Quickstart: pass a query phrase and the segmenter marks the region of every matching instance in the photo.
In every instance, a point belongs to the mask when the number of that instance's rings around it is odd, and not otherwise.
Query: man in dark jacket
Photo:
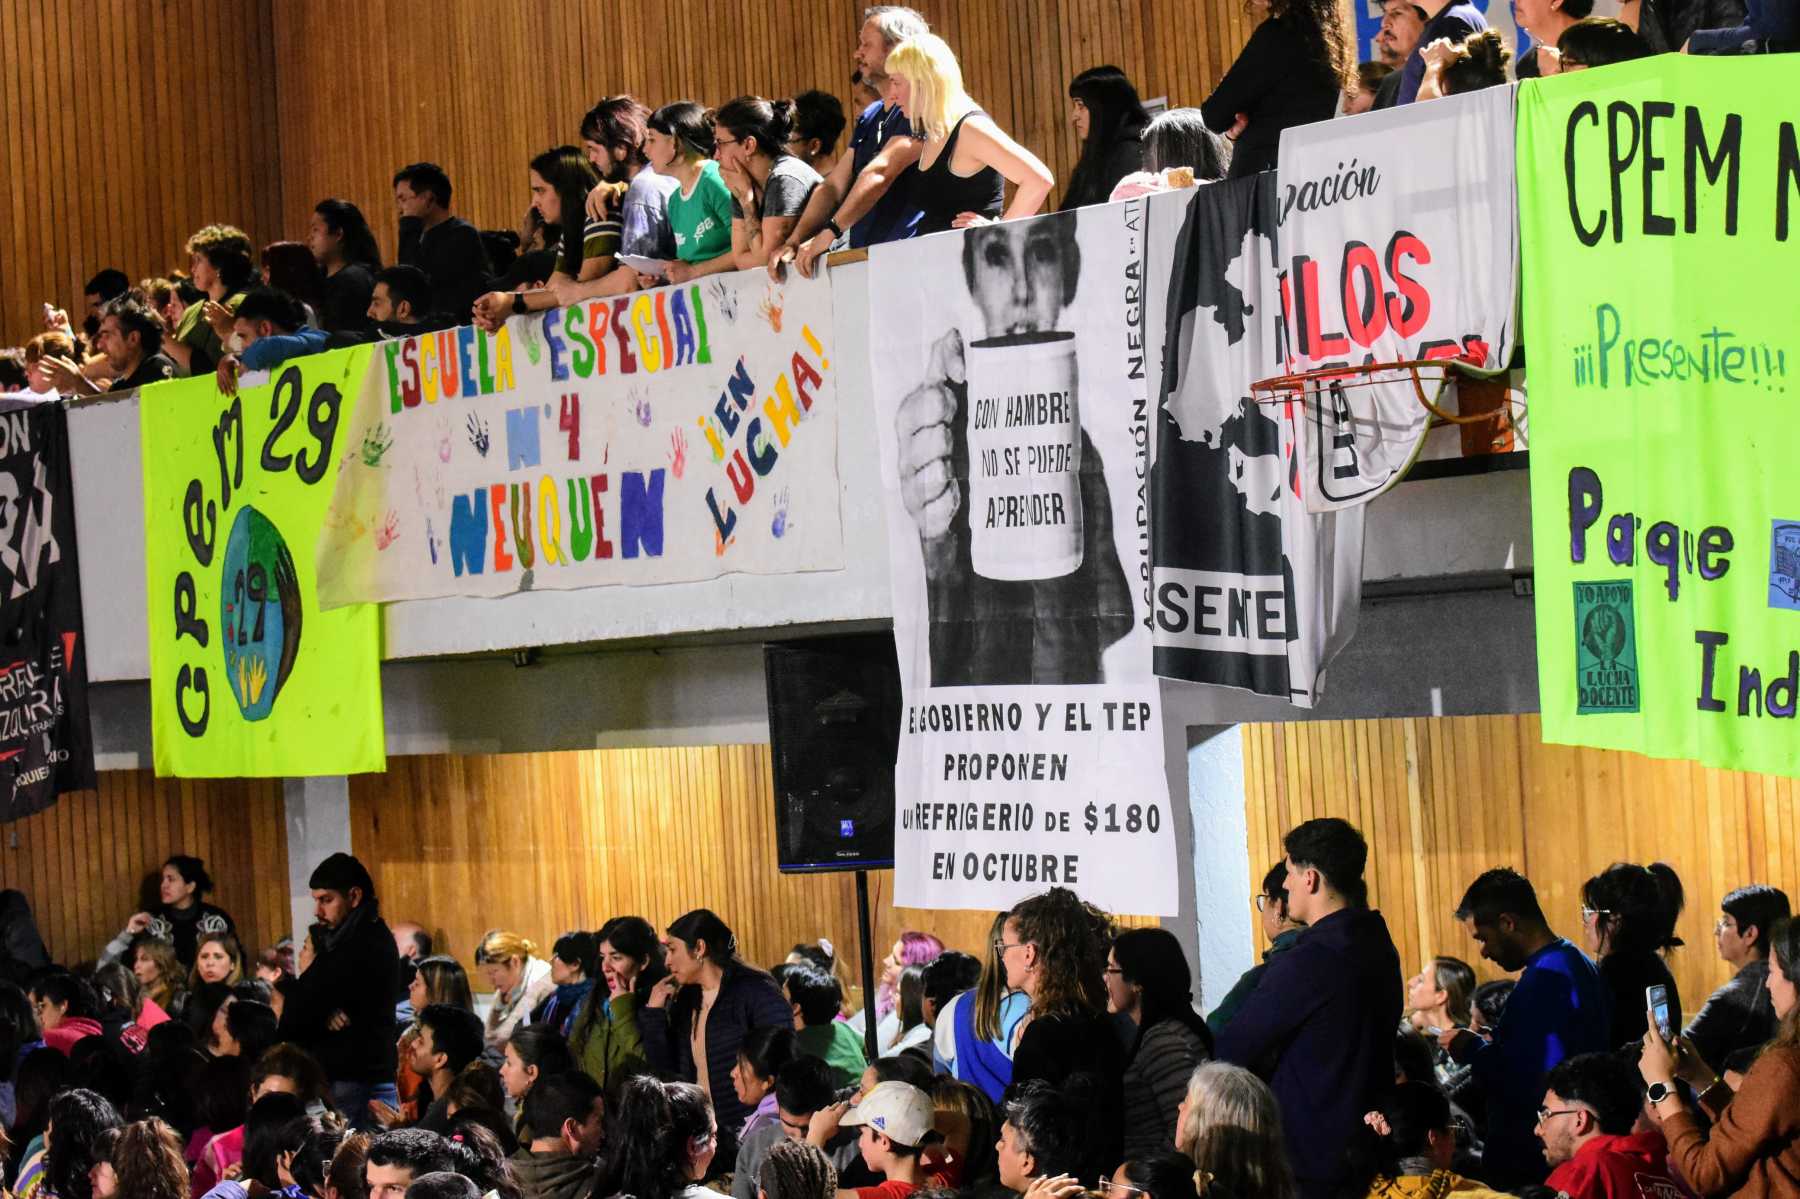
[[[578,1070],[539,1080],[528,1093],[523,1104],[524,1125],[534,1131],[533,1139],[510,1158],[512,1169],[524,1199],[588,1199],[595,1186],[598,1172],[596,1158],[601,1139],[603,1103],[600,1085]]]
[[[1393,1036],[1402,1012],[1402,977],[1398,955],[1382,916],[1367,908],[1363,873],[1368,851],[1362,835],[1345,820],[1331,818],[1306,821],[1285,837],[1289,917],[1308,926],[1292,949],[1271,959],[1254,992],[1218,1037],[1217,1057],[1253,1070],[1268,1081],[1280,1106],[1294,1172],[1305,1199],[1334,1197],[1348,1181],[1347,1151],[1368,1113],[1394,1081]]]
[[[285,1001],[280,1028],[281,1038],[305,1047],[320,1061],[332,1083],[334,1106],[358,1127],[369,1127],[371,1099],[396,1107],[396,1031],[392,998],[384,981],[396,977],[397,952],[392,934],[380,915],[374,884],[366,868],[352,855],[338,852],[321,861],[309,880],[317,922],[313,930],[314,958],[296,980]]]

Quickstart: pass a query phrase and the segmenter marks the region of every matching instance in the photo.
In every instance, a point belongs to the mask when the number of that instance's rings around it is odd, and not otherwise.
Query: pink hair
[[[910,966],[922,966],[934,960],[944,952],[945,946],[935,935],[909,930],[902,933],[898,939],[900,950],[897,963],[903,968]],[[897,1007],[898,997],[896,990],[884,982],[878,991],[877,1004],[878,1016],[885,1016]]]

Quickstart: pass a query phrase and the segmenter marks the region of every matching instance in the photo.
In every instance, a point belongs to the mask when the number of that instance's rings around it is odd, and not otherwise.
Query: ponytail
[[[713,112],[714,126],[723,127],[740,140],[755,138],[756,151],[771,158],[779,158],[787,154],[786,146],[793,129],[795,107],[790,99],[770,101],[753,95],[739,96]]]

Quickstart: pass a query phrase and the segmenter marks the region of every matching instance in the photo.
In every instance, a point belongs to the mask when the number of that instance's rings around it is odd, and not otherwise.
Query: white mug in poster
[[[1177,908],[1174,827],[1165,773],[1159,690],[1150,668],[1147,480],[1150,415],[1144,342],[1143,205],[1095,207],[872,248],[870,275],[872,380],[888,518],[897,647],[904,697],[896,780],[896,904],[929,908],[999,909],[1053,885],[1071,886],[1086,900],[1121,914],[1173,914]]]

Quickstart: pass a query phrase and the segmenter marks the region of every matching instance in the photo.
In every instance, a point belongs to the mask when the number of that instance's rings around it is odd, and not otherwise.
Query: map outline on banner
[[[758,272],[739,273],[512,317],[493,334],[468,326],[383,343],[369,370],[318,556],[324,605],[466,596],[497,598],[525,591],[700,581],[736,573],[779,574],[843,568],[838,402],[830,280],[823,278],[772,285]]]
[[[1310,708],[1318,701],[1328,665],[1355,631],[1361,584],[1363,507],[1310,512],[1300,492],[1297,421],[1290,405],[1265,412],[1251,386],[1287,363],[1279,265],[1277,182],[1273,172],[1150,198],[1150,240],[1173,247],[1152,256],[1146,275],[1147,292],[1164,310],[1150,494],[1157,516],[1151,527],[1154,669],[1160,677],[1241,689]]]

